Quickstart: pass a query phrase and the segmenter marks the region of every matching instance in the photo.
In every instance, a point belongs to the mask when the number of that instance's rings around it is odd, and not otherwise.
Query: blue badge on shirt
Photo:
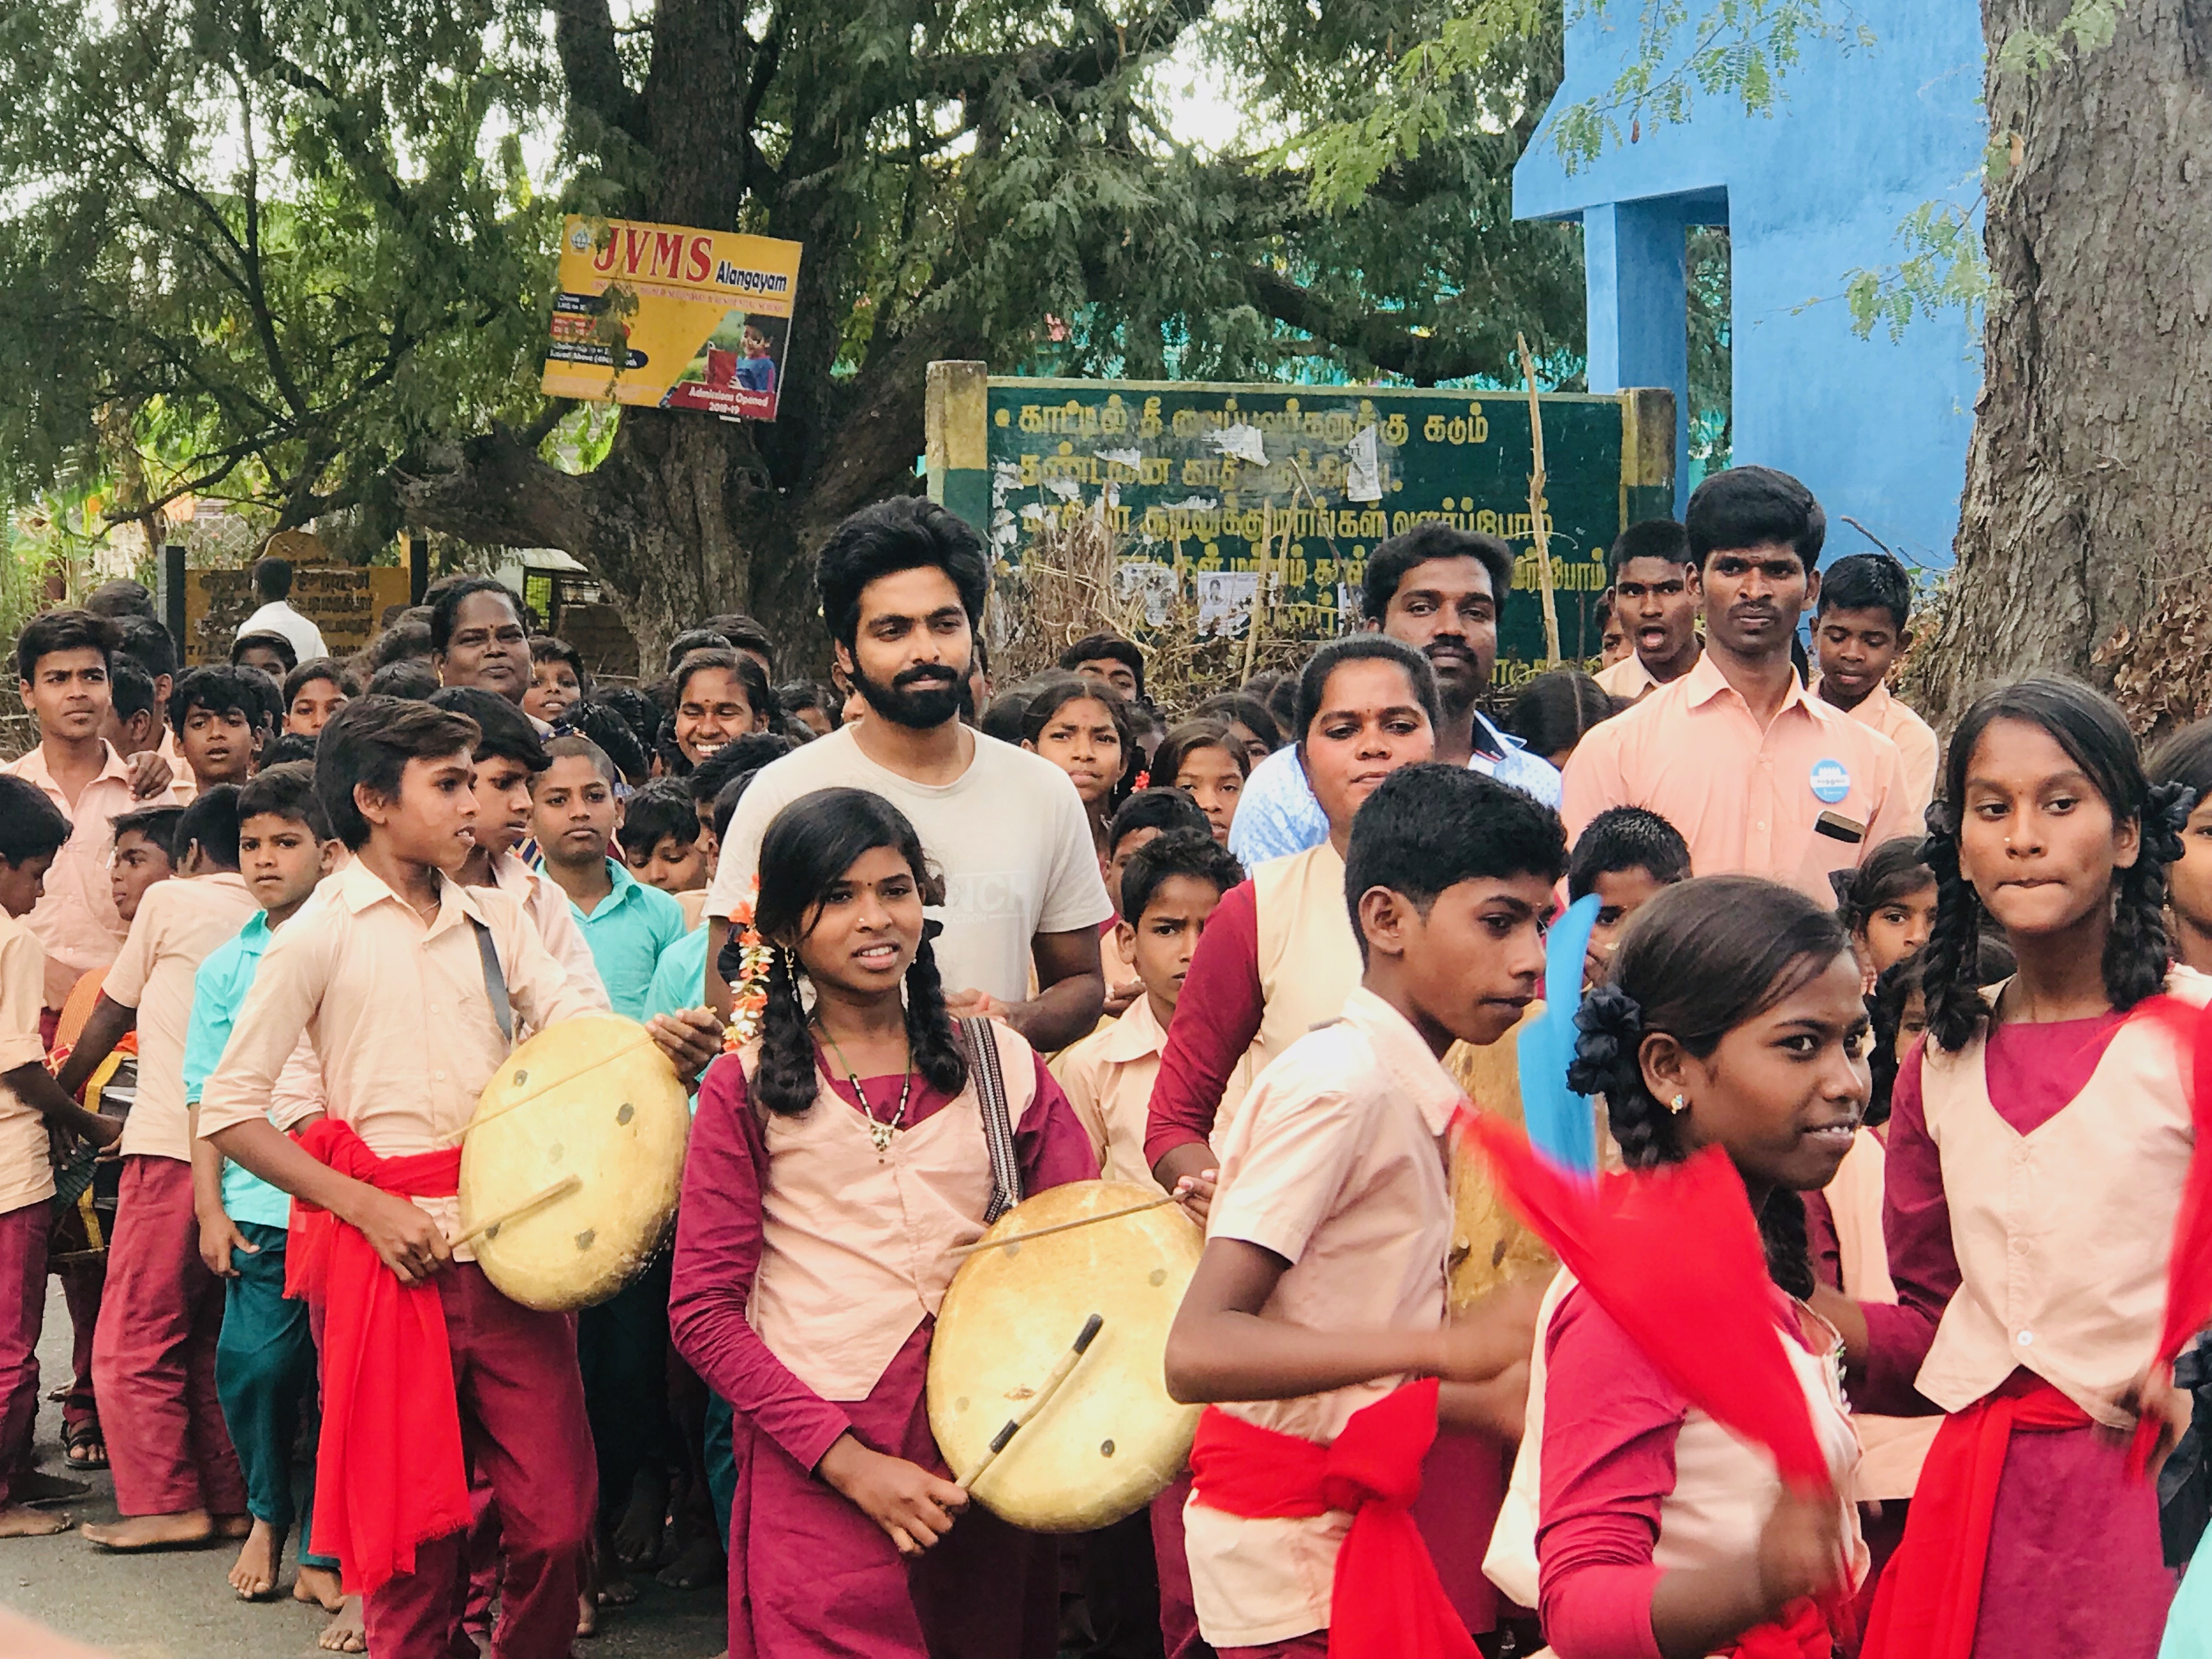
[[[1825,758],[1817,762],[1812,769],[1809,778],[1811,791],[1819,800],[1829,805],[1838,805],[1846,798],[1851,787],[1850,776],[1847,768],[1840,762],[1832,758]]]

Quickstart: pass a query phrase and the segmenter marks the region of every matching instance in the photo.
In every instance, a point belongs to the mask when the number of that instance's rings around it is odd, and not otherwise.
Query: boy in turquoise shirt
[[[333,1613],[332,1632],[362,1617],[358,1599],[342,1596],[337,1559],[312,1551],[313,1468],[303,1503],[295,1504],[291,1487],[291,1453],[303,1405],[312,1410],[317,1385],[317,1358],[307,1305],[284,1297],[289,1199],[198,1138],[198,1107],[274,932],[304,907],[336,860],[337,846],[313,787],[312,765],[296,763],[271,768],[250,781],[240,793],[240,869],[262,909],[231,939],[212,951],[198,969],[183,1061],[185,1097],[192,1117],[193,1180],[203,1260],[226,1284],[224,1314],[216,1351],[216,1389],[246,1481],[252,1528],[228,1579],[242,1598],[258,1600],[274,1594],[286,1538],[296,1519],[301,1525],[295,1599],[319,1603]],[[304,1039],[272,1091],[269,1114],[280,1128],[295,1130],[323,1111],[320,1069]]]
[[[540,847],[544,872],[567,894],[614,1011],[633,1019],[646,1020],[653,974],[664,951],[685,936],[682,906],[668,894],[637,881],[621,862],[609,855],[617,813],[615,766],[603,750],[586,737],[563,737],[545,745],[552,763],[532,780],[532,834]]]

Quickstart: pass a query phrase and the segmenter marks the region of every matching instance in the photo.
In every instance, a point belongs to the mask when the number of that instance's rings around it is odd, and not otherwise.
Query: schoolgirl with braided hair
[[[1838,1337],[1804,1306],[1813,1289],[1799,1194],[1824,1186],[1850,1147],[1867,1103],[1866,1017],[1850,938],[1839,919],[1795,890],[1756,877],[1722,875],[1668,886],[1638,910],[1611,962],[1609,979],[1584,1000],[1570,1082],[1577,1091],[1603,1095],[1614,1138],[1631,1169],[1655,1169],[1718,1146],[1741,1176],[1767,1248],[1774,1339],[1789,1358],[1841,1497],[1786,1492],[1774,1459],[1724,1431],[1671,1383],[1653,1358],[1565,1272],[1547,1296],[1532,1370],[1528,1429],[1510,1503],[1487,1566],[1508,1592],[1540,1606],[1545,1634],[1559,1659],[1827,1653],[1831,1636],[1812,1597],[1845,1588],[1863,1565],[1849,1490],[1858,1445],[1833,1373]]]
[[[1963,1659],[2092,1654],[2105,1659],[2153,1659],[2175,1583],[2163,1565],[2154,1486],[2130,1476],[2121,1434],[2145,1418],[2163,1431],[2178,1404],[2154,1367],[2166,1301],[2167,1263],[2193,1146],[2191,1035],[2212,981],[2172,963],[2164,915],[2166,866],[2178,856],[2191,793],[2182,784],[2148,782],[2124,715],[2107,698],[2073,681],[2042,677],[1992,690],[1969,708],[1955,732],[1925,852],[1938,882],[1938,911],[1920,969],[1928,1032],[1898,1068],[1885,1171],[1887,1255],[1898,1304],[1834,1298],[1821,1304],[1844,1332],[1854,1403],[1879,1412],[1948,1413],[1923,1464],[1902,1542],[1880,1585],[1863,1651],[1876,1659]],[[1985,928],[2000,935],[2018,964],[2009,978],[1988,985],[1980,958]]]
[[[1097,1174],[1090,1139],[1039,1056],[1008,1025],[949,1017],[925,910],[944,896],[910,821],[880,795],[840,787],[803,796],[780,811],[763,836],[752,933],[771,955],[758,1038],[719,1060],[704,1078],[687,1161],[673,1270],[670,1322],[678,1348],[733,1412],[734,1493],[730,1554],[732,1650],[764,1654],[840,1651],[911,1659],[951,1650],[1042,1659],[1052,1651],[1057,1559],[1053,1546],[969,1508],[933,1439],[922,1400],[933,1316],[959,1258],[1006,1200]],[[724,974],[741,975],[746,952],[736,934]],[[998,1097],[1011,1135],[992,1130]]]

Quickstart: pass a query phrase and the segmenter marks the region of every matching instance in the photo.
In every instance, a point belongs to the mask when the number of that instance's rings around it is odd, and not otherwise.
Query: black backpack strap
[[[488,926],[471,916],[470,922],[477,938],[486,991],[502,1037],[511,1049],[514,1042],[514,1029],[510,993]]]
[[[986,1212],[986,1223],[994,1222],[1022,1200],[1024,1195],[1012,1123],[998,1045],[989,1020],[967,1018],[960,1022],[968,1054],[971,1079],[977,1094],[993,1172],[993,1194]]]

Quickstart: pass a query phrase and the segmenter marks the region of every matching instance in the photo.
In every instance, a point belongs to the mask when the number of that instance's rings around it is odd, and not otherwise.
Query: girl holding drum
[[[777,815],[763,840],[755,933],[772,951],[758,1038],[715,1064],[703,1080],[679,1213],[671,1314],[678,1348],[733,1409],[738,1480],[731,1523],[731,1652],[766,1658],[824,1653],[1046,1659],[1056,1638],[1056,1541],[1018,1532],[975,1508],[951,1479],[929,1430],[923,1389],[934,1315],[964,1246],[1021,1196],[1097,1174],[1088,1138],[1040,1057],[1005,1024],[953,1021],[946,1011],[923,907],[943,897],[913,827],[890,803],[866,791],[837,787],[800,798]]]

